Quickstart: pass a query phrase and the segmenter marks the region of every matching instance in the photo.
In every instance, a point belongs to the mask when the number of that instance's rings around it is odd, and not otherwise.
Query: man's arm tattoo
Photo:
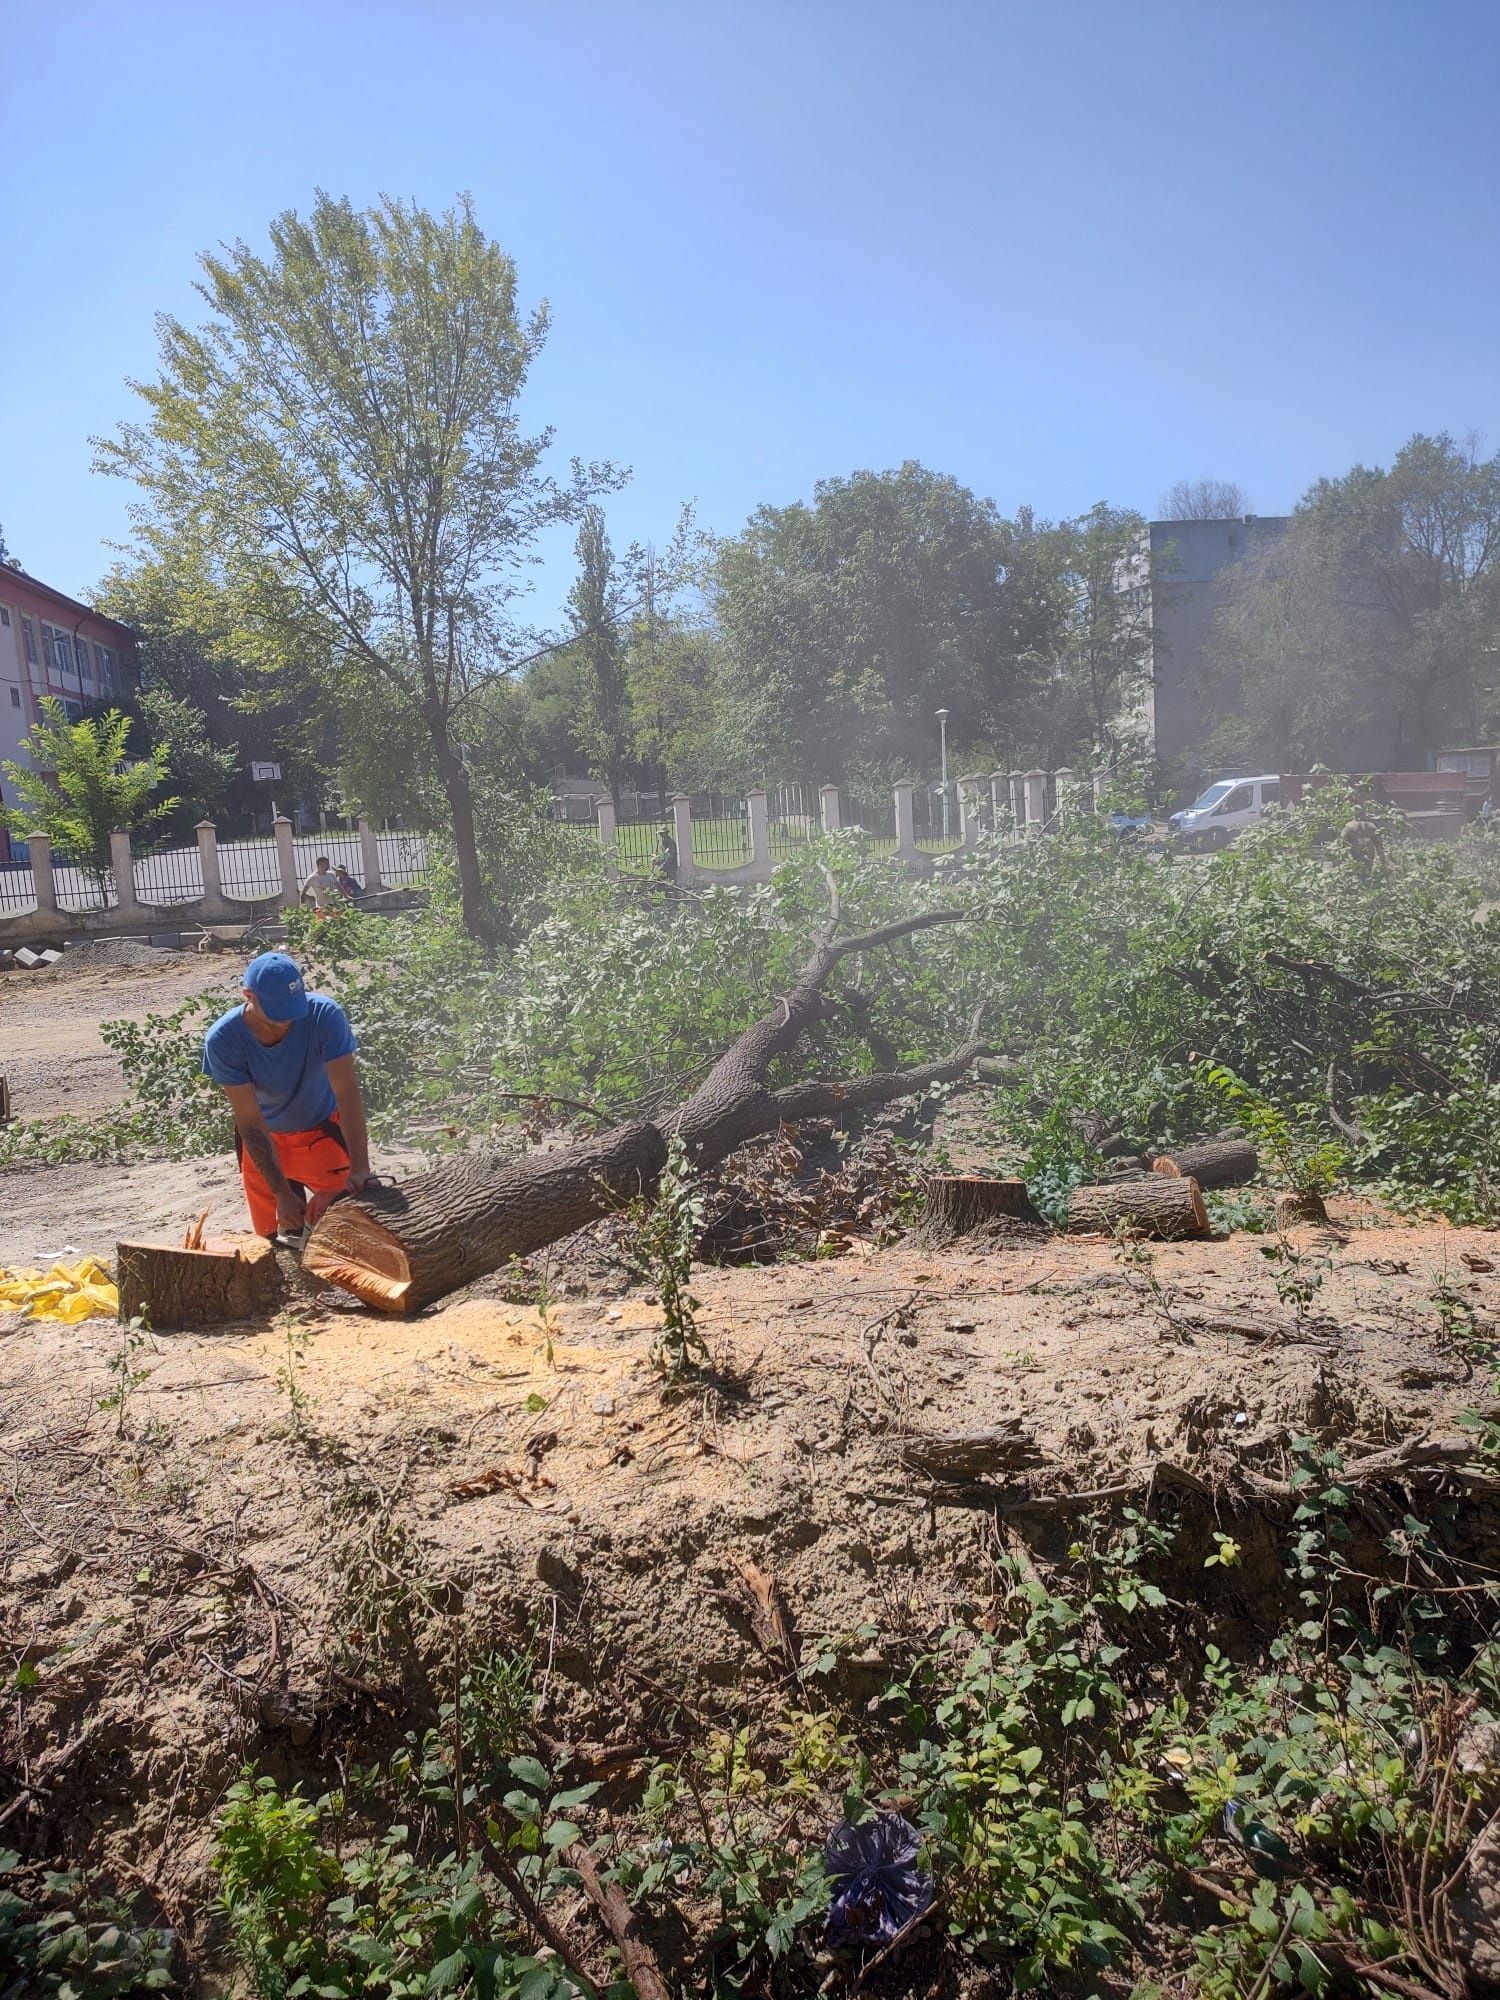
[[[263,1126],[241,1127],[242,1141],[271,1191],[278,1195],[288,1191],[289,1185],[282,1169],[269,1131]]]

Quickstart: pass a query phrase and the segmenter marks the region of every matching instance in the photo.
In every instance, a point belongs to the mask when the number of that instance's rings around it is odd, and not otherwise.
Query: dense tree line
[[[614,548],[603,502],[625,475],[577,458],[560,474],[551,430],[523,427],[520,400],[549,326],[546,306],[522,310],[514,266],[465,205],[442,216],[389,200],[366,212],[321,194],[308,217],[279,216],[264,257],[241,245],[202,260],[205,325],[162,322],[159,377],[139,385],[145,419],[99,445],[101,466],[136,482],[138,544],[97,593],[101,606],[141,633],[144,686],[135,715],[137,749],[166,747],[183,811],[248,810],[250,758],[271,755],[287,770],[287,792],[349,810],[374,809],[448,831],[467,926],[482,933],[502,902],[507,848],[550,777],[588,771],[611,793],[834,778],[857,790],[935,773],[937,709],[946,710],[953,768],[1141,762],[1154,610],[1173,589],[1174,550],[1151,549],[1140,514],[1101,502],[1072,520],[1014,514],[919,462],[823,480],[809,499],[759,506],[740,532],[712,540],[685,513],[663,547]],[[1500,463],[1446,437],[1413,438],[1388,469],[1357,467],[1310,490],[1283,537],[1227,581],[1209,671],[1218,726],[1204,753],[1279,764],[1335,763],[1352,724],[1390,717],[1391,761],[1420,762],[1441,739],[1489,732],[1500,612]],[[523,616],[526,571],[543,528],[573,524],[578,567],[558,631],[537,632]],[[1231,482],[1179,482],[1164,502],[1183,519],[1223,518],[1246,504]]]

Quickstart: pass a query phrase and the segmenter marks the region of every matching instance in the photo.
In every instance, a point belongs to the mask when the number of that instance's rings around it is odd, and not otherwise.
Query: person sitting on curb
[[[264,1237],[295,1236],[317,1219],[335,1196],[379,1185],[370,1167],[367,1125],[356,1061],[357,1043],[343,1008],[329,996],[308,993],[298,963],[284,952],[271,951],[254,958],[246,969],[242,1001],[217,1020],[205,1035],[201,1070],[223,1089],[234,1115],[236,1149],[253,1230]]]
[[[336,866],[336,881],[341,894],[347,901],[356,901],[363,896],[362,886],[343,863]]]

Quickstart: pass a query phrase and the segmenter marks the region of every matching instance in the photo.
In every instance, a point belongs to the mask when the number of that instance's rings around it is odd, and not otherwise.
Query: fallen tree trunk
[[[1258,1153],[1251,1142],[1237,1139],[1204,1142],[1155,1157],[1151,1163],[1153,1173],[1169,1177],[1191,1177],[1205,1190],[1246,1184],[1254,1180],[1259,1170]]]
[[[403,1184],[334,1203],[313,1230],[303,1256],[303,1270],[337,1284],[384,1311],[410,1313],[464,1284],[538,1248],[649,1191],[665,1163],[666,1142],[656,1126],[642,1123],[620,1127],[599,1139],[505,1163],[486,1155],[471,1156]]]
[[[1032,1203],[1025,1182],[1018,1179],[997,1179],[965,1175],[933,1175],[927,1179],[923,1223],[925,1233],[935,1241],[958,1238],[998,1218],[1018,1219],[1040,1225],[1043,1220]]]
[[[281,1297],[281,1277],[271,1243],[256,1235],[238,1235],[206,1239],[198,1246],[148,1241],[122,1241],[117,1244],[116,1267],[121,1320],[139,1317],[153,1330],[222,1323],[252,1318],[273,1308]]]
[[[1073,1232],[1125,1230],[1131,1234],[1168,1239],[1207,1236],[1210,1228],[1198,1184],[1194,1179],[1151,1174],[1106,1185],[1082,1186],[1073,1191],[1068,1210],[1068,1227]]]
[[[716,1164],[749,1140],[803,1118],[834,1117],[898,1100],[960,1078],[986,1050],[976,1030],[945,1059],[844,1081],[814,1081],[773,1090],[766,1081],[775,1060],[793,1049],[807,1028],[840,1010],[824,985],[842,960],[877,950],[917,932],[967,917],[964,910],[933,910],[853,936],[838,937],[839,906],[836,892],[825,931],[791,991],[735,1041],[681,1106],[659,1120],[624,1125],[577,1145],[506,1162],[472,1155],[407,1183],[336,1201],[312,1230],[303,1258],[303,1268],[348,1290],[382,1311],[411,1313],[467,1282],[652,1192],[666,1160],[668,1134],[680,1135],[690,1161],[699,1169]]]

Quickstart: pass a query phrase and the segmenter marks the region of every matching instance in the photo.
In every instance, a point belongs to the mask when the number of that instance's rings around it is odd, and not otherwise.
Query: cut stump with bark
[[[1300,1191],[1284,1191],[1276,1195],[1274,1207],[1275,1226],[1279,1232],[1300,1224],[1314,1224],[1327,1227],[1330,1220],[1322,1197],[1315,1193]]]
[[[998,1218],[1018,1219],[1041,1225],[1042,1219],[1031,1201],[1025,1182],[1019,1179],[999,1179],[965,1175],[932,1175],[927,1178],[923,1222],[925,1232],[932,1238],[945,1240],[961,1237]]]
[[[1073,1191],[1068,1210],[1068,1228],[1075,1232],[1113,1232],[1121,1228],[1134,1235],[1170,1239],[1208,1236],[1210,1227],[1197,1180],[1153,1174],[1107,1185],[1082,1186]]]
[[[1191,1177],[1204,1189],[1214,1189],[1249,1184],[1259,1172],[1259,1158],[1254,1145],[1247,1140],[1230,1139],[1204,1142],[1155,1157],[1151,1162],[1153,1172],[1168,1177]]]
[[[117,1245],[117,1279],[121,1320],[139,1316],[154,1330],[211,1325],[260,1317],[275,1307],[282,1295],[282,1280],[271,1243],[258,1235],[240,1234],[203,1238],[196,1248],[159,1241],[120,1241]]]

